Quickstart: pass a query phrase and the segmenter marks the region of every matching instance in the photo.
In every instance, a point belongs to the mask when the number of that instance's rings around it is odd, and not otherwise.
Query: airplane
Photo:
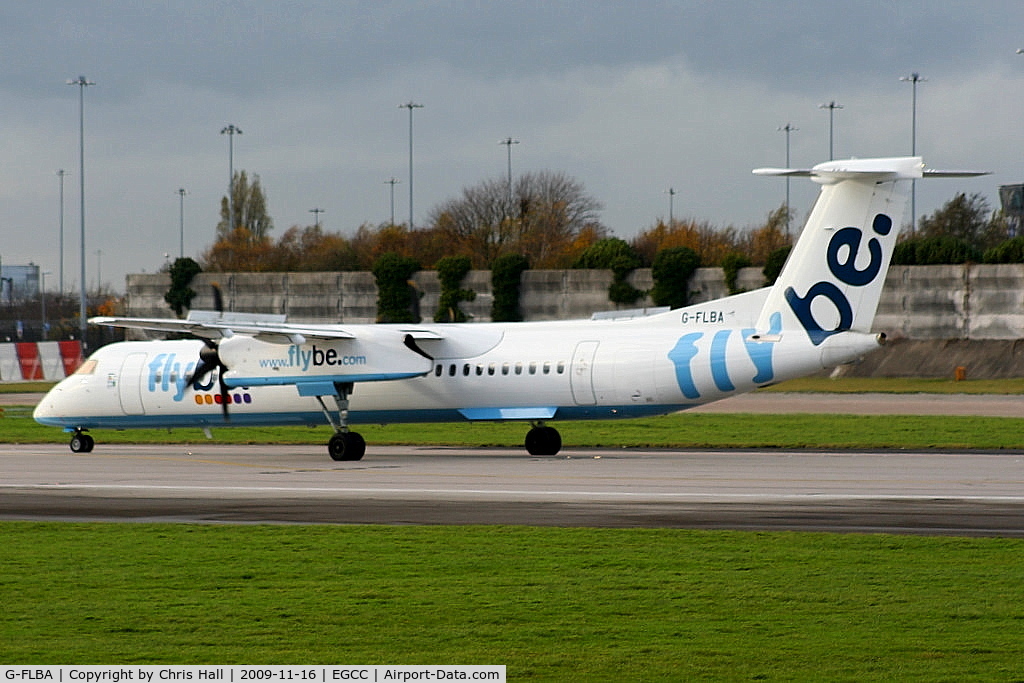
[[[87,431],[100,428],[203,428],[258,425],[331,425],[328,453],[334,461],[360,461],[367,444],[351,424],[462,421],[519,421],[531,424],[523,444],[530,455],[557,455],[563,443],[552,421],[628,418],[671,413],[857,360],[883,343],[886,335],[871,333],[872,324],[913,180],[925,177],[969,177],[983,172],[926,170],[921,157],[832,160],[807,169],[756,168],[755,175],[807,177],[821,185],[819,196],[777,281],[772,286],[666,312],[623,319],[454,324],[307,324],[286,322],[284,316],[193,310],[186,319],[94,317],[92,324],[192,335],[192,339],[118,342],[100,348],[42,399],[33,413],[36,421],[71,431],[70,449],[76,453],[91,452],[96,442]]]

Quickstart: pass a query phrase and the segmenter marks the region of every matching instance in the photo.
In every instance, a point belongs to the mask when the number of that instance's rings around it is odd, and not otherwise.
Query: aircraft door
[[[126,415],[140,415],[145,413],[142,398],[142,372],[147,357],[147,353],[130,353],[123,361],[118,382],[119,397],[122,409]]]
[[[599,345],[599,341],[584,341],[578,343],[574,352],[570,369],[570,383],[574,401],[578,405],[597,405],[593,384],[593,368],[595,355]]]

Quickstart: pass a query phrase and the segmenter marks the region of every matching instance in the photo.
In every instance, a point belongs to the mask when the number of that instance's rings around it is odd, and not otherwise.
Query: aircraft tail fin
[[[804,330],[814,346],[822,344],[829,336],[846,331],[869,333],[875,315],[913,180],[924,177],[965,177],[983,174],[975,171],[926,171],[920,157],[860,159],[826,162],[809,169],[756,169],[754,174],[810,178],[822,185],[821,192],[795,245],[761,312],[757,327],[762,333],[774,333],[778,330]]]

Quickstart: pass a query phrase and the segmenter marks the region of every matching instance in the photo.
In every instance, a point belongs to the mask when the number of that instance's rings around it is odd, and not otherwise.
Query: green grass
[[[753,448],[1010,449],[1024,449],[1024,418],[953,416],[926,416],[701,414],[686,412],[667,416],[623,421],[556,422],[566,447]],[[466,447],[521,447],[528,427],[520,423],[456,423],[452,424],[364,425],[355,426],[370,445],[444,445]],[[331,432],[325,427],[245,427],[213,429],[216,443],[246,443],[325,444]],[[25,410],[14,409],[0,417],[0,443],[65,443],[69,437],[60,430],[36,424]],[[98,443],[191,443],[207,441],[199,429],[158,430],[146,429],[122,431],[99,430],[92,432]]]
[[[509,680],[589,681],[726,679],[847,680],[992,680],[1024,677],[1024,540],[853,536],[818,534],[484,527],[261,527],[128,524],[4,523],[0,575],[4,605],[0,615],[0,663],[237,663],[506,664]]]

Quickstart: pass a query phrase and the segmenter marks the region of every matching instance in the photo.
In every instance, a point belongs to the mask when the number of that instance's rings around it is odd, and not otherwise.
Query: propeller
[[[231,400],[228,387],[225,382],[224,375],[228,368],[220,358],[217,343],[211,339],[202,338],[204,344],[199,353],[199,361],[189,383],[193,385],[203,380],[214,368],[218,368],[218,380],[222,411],[225,421],[230,421],[229,406]]]
[[[219,344],[211,338],[199,337],[204,344],[199,353],[199,361],[193,374],[188,383],[192,386],[206,377],[214,368],[218,368],[218,378],[220,401],[223,416],[225,421],[230,421],[229,406],[231,399],[228,387],[224,378],[225,373],[228,369],[219,356]],[[212,283],[214,307],[218,313],[223,314],[223,297],[218,283]]]

